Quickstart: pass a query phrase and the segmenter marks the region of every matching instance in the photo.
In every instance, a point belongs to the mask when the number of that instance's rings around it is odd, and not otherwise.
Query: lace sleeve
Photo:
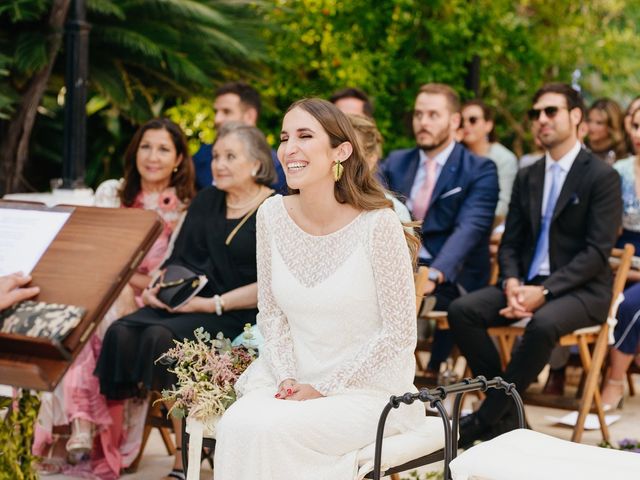
[[[324,395],[334,393],[347,387],[356,387],[377,382],[371,380],[385,371],[385,367],[397,361],[399,356],[415,350],[416,336],[415,290],[409,252],[400,222],[392,210],[386,209],[376,215],[369,247],[381,320],[380,332],[364,345],[353,359],[343,364],[330,375],[313,386]]]
[[[260,351],[260,355],[264,357],[276,378],[278,386],[286,378],[296,378],[296,370],[290,331],[287,319],[277,304],[272,292],[271,283],[271,264],[272,260],[271,245],[271,237],[269,233],[264,209],[269,205],[265,203],[257,212],[256,222],[258,296],[258,308],[257,323],[264,338],[264,344]]]

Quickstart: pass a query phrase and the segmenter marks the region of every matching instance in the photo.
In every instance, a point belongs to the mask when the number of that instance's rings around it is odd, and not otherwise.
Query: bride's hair
[[[353,206],[357,209],[367,211],[385,208],[393,208],[393,203],[385,195],[384,189],[374,177],[365,159],[364,151],[358,136],[347,116],[333,104],[325,100],[317,98],[306,98],[297,101],[290,106],[286,113],[296,108],[300,108],[310,114],[319,122],[329,138],[331,147],[335,148],[345,142],[349,142],[353,149],[352,153],[342,164],[344,168],[342,177],[335,182],[334,193],[336,200],[340,203],[346,203]],[[416,236],[405,229],[405,235],[414,263],[420,246],[420,241]],[[297,189],[291,193],[298,193]]]

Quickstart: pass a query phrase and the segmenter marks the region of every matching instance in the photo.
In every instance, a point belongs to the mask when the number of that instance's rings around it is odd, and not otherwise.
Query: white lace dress
[[[365,212],[337,232],[323,236],[313,236],[299,229],[285,209],[282,197],[278,195],[266,201],[257,214],[258,324],[266,342],[260,356],[238,381],[236,389],[240,398],[224,414],[216,429],[215,480],[321,479],[351,480],[357,477],[357,451],[374,442],[378,418],[390,395],[414,391],[416,328],[414,285],[410,259],[401,224],[392,209]],[[274,398],[279,382],[288,378],[311,384],[326,397],[305,401],[287,401]],[[385,436],[413,429],[425,420],[422,404],[391,411]]]

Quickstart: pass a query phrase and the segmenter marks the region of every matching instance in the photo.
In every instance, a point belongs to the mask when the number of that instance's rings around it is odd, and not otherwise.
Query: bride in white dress
[[[347,117],[328,101],[307,98],[293,104],[284,117],[278,156],[285,170],[288,185],[296,193],[286,197],[276,196],[264,202],[257,215],[258,325],[266,341],[260,355],[235,385],[239,398],[225,413],[216,428],[215,480],[266,480],[270,479],[321,480],[351,480],[357,478],[357,451],[374,442],[378,418],[390,395],[413,391],[416,316],[411,253],[417,242],[410,234],[406,234],[384,193],[370,173],[354,131]],[[387,436],[417,428],[424,420],[424,406],[420,403],[392,411],[385,432]]]

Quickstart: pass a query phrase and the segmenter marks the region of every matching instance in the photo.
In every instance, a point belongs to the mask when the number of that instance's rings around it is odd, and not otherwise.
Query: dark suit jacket
[[[456,144],[440,173],[433,192],[428,211],[424,219],[421,232],[423,244],[434,258],[431,265],[443,273],[447,281],[460,283],[468,292],[486,285],[489,278],[489,242],[499,190],[496,167],[492,160],[475,156],[460,144]],[[391,152],[381,168],[381,175],[388,188],[405,198],[409,197],[419,163],[419,148]]]
[[[555,296],[574,295],[583,303],[594,319],[601,322],[606,318],[611,296],[611,274],[608,259],[617,237],[622,215],[622,208],[620,179],[616,171],[582,148],[565,179],[554,210],[549,236],[550,275],[543,285]],[[500,272],[503,279],[511,277],[525,279],[534,254],[537,240],[541,226],[541,210],[545,172],[544,158],[518,172],[514,185],[504,233],[499,251]]]
[[[211,169],[212,155],[212,144],[202,144],[197,152],[192,156],[195,169],[196,179],[196,186],[198,190],[211,186],[213,181]],[[272,149],[271,153],[277,175],[277,179],[271,186],[278,193],[287,194],[287,189],[286,178],[282,167],[276,155],[276,151]]]

